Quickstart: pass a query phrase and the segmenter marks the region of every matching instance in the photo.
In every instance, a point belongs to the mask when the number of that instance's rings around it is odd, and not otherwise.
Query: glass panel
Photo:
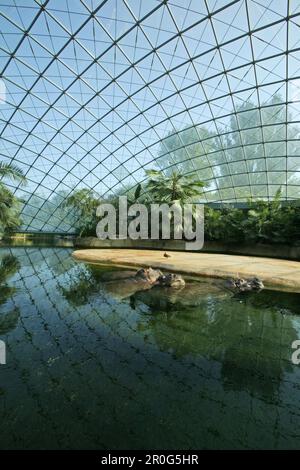
[[[299,24],[300,4],[298,0],[258,2],[253,0],[233,2],[212,0],[159,2],[152,0],[145,2],[108,0],[96,6],[91,2],[67,2],[63,9],[57,0],[53,0],[44,6],[35,3],[25,8],[18,2],[3,6],[3,14],[0,19],[1,74],[0,101],[0,149],[2,161],[17,164],[27,175],[26,191],[11,182],[12,188],[26,199],[23,211],[24,229],[71,227],[64,220],[65,214],[57,209],[49,222],[42,213],[46,204],[57,206],[57,198],[64,199],[75,188],[97,189],[103,197],[145,180],[145,169],[177,170],[208,181],[203,199],[211,201],[245,201],[250,197],[272,197],[280,185],[286,185],[283,197],[299,199],[300,143],[300,83]]]

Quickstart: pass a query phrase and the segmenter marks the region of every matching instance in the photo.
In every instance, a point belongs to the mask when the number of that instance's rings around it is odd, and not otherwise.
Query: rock
[[[161,286],[176,288],[181,288],[185,286],[185,282],[181,275],[176,274],[172,273],[167,273],[169,274],[161,275],[158,279],[158,284]]]

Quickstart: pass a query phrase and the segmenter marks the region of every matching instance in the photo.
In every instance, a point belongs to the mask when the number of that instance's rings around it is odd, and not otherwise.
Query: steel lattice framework
[[[30,230],[71,231],[72,227],[58,204],[76,188],[91,187],[103,197],[130,188],[145,179],[144,169],[160,169],[167,174],[176,169],[206,182],[204,201],[241,202],[251,198],[272,198],[280,187],[283,200],[299,199],[300,165],[300,0],[53,0],[2,0],[0,11],[0,58],[1,64],[0,143],[1,161],[15,163],[25,171],[28,183],[26,187],[15,187],[16,194],[27,200],[23,210],[24,228]]]

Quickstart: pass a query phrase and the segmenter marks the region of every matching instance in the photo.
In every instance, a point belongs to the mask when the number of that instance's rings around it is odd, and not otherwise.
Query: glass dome
[[[174,168],[185,174],[193,174],[206,184],[203,197],[204,202],[244,202],[251,198],[271,199],[280,187],[283,200],[299,199],[300,165],[300,0],[164,0],[68,0],[26,1],[2,2],[0,12],[1,90],[1,161],[11,162],[22,168],[28,180],[25,187],[14,186],[17,195],[24,200],[23,215],[24,230],[73,231],[66,212],[59,205],[75,188],[91,188],[102,197],[121,192],[145,180],[145,169],[160,169],[168,175]]]

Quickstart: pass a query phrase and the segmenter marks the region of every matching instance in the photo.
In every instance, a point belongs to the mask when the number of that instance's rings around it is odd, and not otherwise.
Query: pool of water
[[[73,262],[69,248],[1,248],[0,253],[0,339],[6,342],[8,363],[0,366],[0,449],[45,449],[49,448],[76,449],[133,449],[300,448],[300,366],[291,364],[292,342],[300,337],[300,295],[268,291],[253,295],[233,296],[221,288],[218,282],[188,282],[185,291],[173,291],[156,288],[135,294],[117,271]]]

